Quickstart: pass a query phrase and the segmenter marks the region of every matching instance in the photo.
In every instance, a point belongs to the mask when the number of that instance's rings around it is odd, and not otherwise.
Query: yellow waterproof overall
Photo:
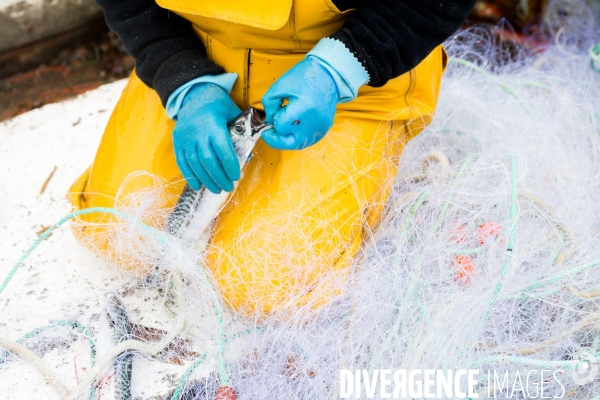
[[[346,284],[352,261],[369,230],[374,229],[390,190],[404,144],[428,124],[434,111],[445,61],[445,52],[440,46],[414,69],[379,88],[362,87],[356,100],[338,106],[334,125],[325,138],[310,148],[298,151],[278,151],[259,141],[239,185],[218,217],[207,255],[207,264],[224,298],[235,310],[247,313],[265,313],[297,307],[317,307],[341,292]],[[252,106],[262,110],[261,98],[273,82],[302,59],[319,40],[337,31],[352,11],[340,12],[330,0],[228,0],[156,0],[160,6],[171,10],[190,21],[206,48],[208,56],[227,71],[239,74],[230,96],[242,110]],[[75,182],[70,191],[70,199],[77,209],[114,206],[115,196],[142,189],[153,182],[138,181],[134,186],[121,188],[122,184],[131,173],[144,170],[172,184],[165,186],[164,207],[173,207],[185,183],[175,161],[171,136],[174,124],[168,117],[156,93],[147,87],[133,73],[108,123],[93,165]],[[89,214],[74,224],[74,232],[81,242],[106,256],[111,250],[110,217],[100,214]]]

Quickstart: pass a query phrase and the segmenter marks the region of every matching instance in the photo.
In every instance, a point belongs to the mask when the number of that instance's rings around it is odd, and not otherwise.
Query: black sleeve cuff
[[[366,84],[373,87],[382,87],[387,81],[381,82],[377,70],[372,62],[369,61],[369,57],[367,53],[356,40],[349,29],[345,28],[342,28],[338,31],[329,37],[344,43],[345,47],[350,50],[367,71],[371,80]]]
[[[175,54],[162,63],[155,75],[151,86],[155,89],[159,96],[164,107],[170,95],[180,86],[196,78],[207,75],[218,75],[224,73],[224,69],[211,60],[207,59],[205,55],[199,50],[185,50]]]
[[[343,9],[350,7],[355,9],[338,32],[330,37],[341,41],[351,50],[370,75],[369,86],[379,87],[414,68],[461,26],[476,0],[333,0],[334,4]]]

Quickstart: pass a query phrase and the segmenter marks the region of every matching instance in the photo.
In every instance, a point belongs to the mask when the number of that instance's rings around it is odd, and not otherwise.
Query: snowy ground
[[[92,161],[106,123],[126,81],[118,81],[65,102],[45,106],[0,124],[0,170],[2,174],[0,189],[0,281],[4,278],[20,255],[37,237],[38,232],[54,223],[71,210],[65,194],[72,182],[85,170]],[[108,290],[114,289],[118,283],[109,269],[77,244],[66,224],[41,246],[17,273],[0,297],[0,336],[14,340],[34,329],[67,316],[72,319],[84,315],[83,308],[97,307],[99,313],[102,295]],[[56,394],[32,367],[24,363],[11,362],[11,368],[0,373],[0,399],[55,399]],[[72,362],[62,365],[50,365],[65,382],[74,382],[86,371],[74,369]],[[89,365],[89,358],[86,341],[80,341],[68,351],[73,353],[76,365]],[[72,341],[76,339],[68,329],[69,334],[57,339]],[[60,346],[49,346],[44,352],[60,352]]]
[[[92,162],[105,126],[125,84],[124,80],[103,86],[69,101],[45,106],[0,124],[0,171],[4,172],[0,189],[0,285],[19,258],[37,238],[38,234],[72,211],[65,194],[74,181]],[[123,296],[122,289],[129,279],[95,257],[76,242],[67,223],[39,246],[16,273],[4,291],[0,291],[0,339],[16,340],[37,329],[54,326],[38,337],[27,339],[27,347],[40,357],[71,395],[76,383],[80,383],[90,368],[90,348],[85,338],[70,327],[55,327],[63,321],[75,321],[90,331],[96,342],[97,362],[112,345],[112,330],[107,324],[104,312],[112,293],[118,292]],[[0,367],[0,399],[61,399],[57,392],[31,364],[13,358]],[[178,379],[189,365],[150,363],[143,359],[135,359],[131,393],[145,399],[169,397]],[[135,316],[129,315],[133,323],[142,323],[151,330],[164,328],[161,297],[150,291],[137,291],[127,306],[133,306]],[[97,398],[113,398],[116,383],[112,371],[109,367],[98,383]],[[214,368],[208,359],[205,369],[198,368],[190,378],[203,377]],[[191,345],[186,349],[194,356],[200,350]],[[0,360],[6,356],[0,350]]]

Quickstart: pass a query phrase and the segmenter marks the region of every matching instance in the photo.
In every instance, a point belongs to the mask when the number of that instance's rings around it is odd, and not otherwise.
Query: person
[[[361,243],[376,226],[390,192],[403,146],[431,121],[447,57],[441,44],[462,25],[475,0],[280,0],[276,1],[96,0],[104,10],[107,22],[137,63],[108,124],[92,166],[73,185],[69,194],[74,208],[114,207],[116,196],[134,192],[152,184],[141,179],[130,185],[127,178],[137,171],[145,171],[166,181],[163,207],[173,207],[186,181],[194,190],[204,186],[212,192],[232,191],[236,180],[240,183],[217,219],[205,262],[227,304],[241,313],[265,315],[294,307],[318,308],[342,293]],[[240,170],[226,125],[250,106],[264,111],[267,123],[274,127],[264,132],[240,181]],[[73,229],[80,241],[106,255],[114,244],[107,233],[112,217],[96,212],[82,217]]]

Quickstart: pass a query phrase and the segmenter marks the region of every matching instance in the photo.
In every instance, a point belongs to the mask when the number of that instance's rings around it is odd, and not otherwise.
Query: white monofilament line
[[[511,379],[531,369],[562,368],[565,398],[592,398],[600,389],[600,381],[578,386],[569,376],[584,352],[599,354],[600,250],[596,244],[600,233],[600,144],[598,129],[600,118],[600,75],[591,69],[588,50],[598,36],[590,29],[585,12],[572,11],[577,20],[549,16],[544,28],[552,38],[562,23],[556,44],[535,56],[517,48],[508,50],[494,47],[488,34],[478,29],[463,32],[446,44],[452,60],[443,82],[438,108],[432,125],[407,146],[381,225],[364,244],[345,293],[316,311],[301,306],[287,315],[263,319],[244,318],[223,309],[221,332],[216,329],[213,297],[205,280],[189,265],[179,262],[194,250],[170,241],[158,250],[156,240],[140,241],[140,229],[122,229],[116,239],[144,254],[160,253],[164,261],[155,272],[160,276],[181,268],[185,301],[167,335],[149,347],[127,341],[102,353],[97,367],[88,374],[73,393],[83,393],[114,358],[128,348],[159,355],[149,360],[167,371],[175,359],[186,368],[175,373],[180,395],[187,386],[217,383],[219,378],[198,372],[203,368],[212,371],[218,341],[228,344],[226,358],[231,382],[241,399],[286,398],[321,399],[324,393],[339,395],[340,369],[373,371],[379,369],[443,369],[478,368],[483,372],[509,370]],[[239,242],[277,237],[300,224],[295,214],[278,226],[256,226]],[[122,212],[147,217],[166,212],[148,207],[147,214],[132,200],[118,203]],[[315,249],[299,249],[292,243],[281,243],[281,253],[318,255]],[[135,297],[157,289],[142,280],[132,288]],[[148,373],[145,380],[156,387],[167,372]],[[26,362],[48,364],[47,358],[29,350]],[[512,222],[515,228],[509,268],[505,268]],[[184,338],[187,344],[160,353],[159,348]],[[562,12],[570,3],[553,4],[548,9]],[[302,266],[298,266],[297,290],[303,283]],[[177,320],[187,312],[185,329]],[[488,394],[487,381],[476,391]],[[48,378],[50,370],[42,367],[40,373]],[[553,396],[561,393],[555,381]],[[257,264],[256,275],[265,271]],[[516,208],[518,219],[510,217]],[[172,386],[163,393],[175,393]],[[506,61],[509,54],[517,61]]]

